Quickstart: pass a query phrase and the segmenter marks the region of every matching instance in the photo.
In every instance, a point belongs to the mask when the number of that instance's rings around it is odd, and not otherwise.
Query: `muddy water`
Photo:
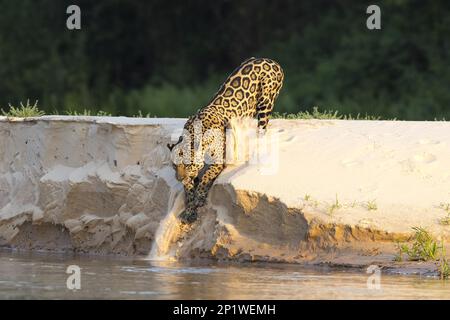
[[[437,279],[414,276],[402,276],[381,274],[380,289],[367,289],[367,275],[360,271],[339,270],[320,268],[308,268],[290,265],[272,264],[220,264],[209,262],[187,264],[155,262],[139,260],[48,254],[23,254],[0,250],[0,299],[90,299],[94,298],[105,299],[433,299],[450,299],[450,282],[444,282]],[[68,275],[65,271],[69,265],[78,265],[81,269],[81,289],[74,291],[67,289],[66,283]]]

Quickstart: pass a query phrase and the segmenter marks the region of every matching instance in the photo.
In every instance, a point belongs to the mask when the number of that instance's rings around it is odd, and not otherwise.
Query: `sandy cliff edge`
[[[264,151],[259,163],[249,163],[248,157],[229,165],[212,188],[207,206],[200,211],[200,220],[190,227],[182,227],[166,214],[175,204],[180,205],[180,184],[174,179],[166,143],[178,134],[184,123],[184,119],[139,119],[104,117],[67,117],[52,116],[25,120],[0,118],[0,246],[41,250],[71,251],[106,254],[146,255],[153,251],[153,256],[183,259],[203,257],[244,261],[270,261],[366,265],[372,263],[390,264],[396,252],[396,241],[406,241],[411,235],[413,226],[425,227],[437,238],[449,241],[450,227],[440,222],[448,215],[444,205],[450,203],[450,122],[440,122],[309,120],[271,120],[267,141],[277,141]],[[251,149],[255,147],[251,139],[238,147]],[[242,126],[235,130],[238,141],[243,141]],[[159,231],[158,250],[153,249]],[[257,148],[267,148],[261,142]]]

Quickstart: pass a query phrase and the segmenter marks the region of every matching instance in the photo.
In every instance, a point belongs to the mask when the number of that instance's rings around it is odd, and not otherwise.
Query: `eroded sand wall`
[[[173,127],[182,126],[183,121],[167,121],[174,123],[161,126],[150,119],[144,124],[123,124],[119,119],[111,122],[84,118],[58,118],[58,120],[14,121],[0,121],[0,245],[34,249],[77,250],[81,252],[102,253],[145,254],[149,251],[153,235],[166,211],[170,185],[164,179],[173,173],[168,171],[168,153],[165,147]]]
[[[23,121],[16,119],[0,119],[0,246],[9,247],[109,254],[146,255],[150,253],[158,228],[164,251],[161,255],[179,259],[203,257],[244,261],[260,261],[362,263],[393,260],[396,241],[407,241],[413,225],[425,227],[438,238],[449,239],[449,227],[440,222],[446,215],[444,203],[450,203],[450,125],[445,122],[415,122],[287,120],[271,120],[269,137],[276,137],[276,166],[273,159],[263,164],[249,163],[248,159],[227,167],[211,190],[207,206],[201,209],[199,221],[189,227],[182,227],[176,219],[167,219],[169,203],[174,203],[174,190],[180,190],[180,184],[174,178],[166,146],[172,135],[176,138],[184,123],[184,119],[148,119],[73,117],[45,117]],[[171,224],[161,229],[161,221]],[[239,130],[236,139],[244,141]]]

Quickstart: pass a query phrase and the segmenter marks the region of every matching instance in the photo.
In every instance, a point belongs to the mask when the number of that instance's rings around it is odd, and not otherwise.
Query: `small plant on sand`
[[[328,211],[331,216],[335,211],[340,209],[341,207],[342,209],[342,206],[339,201],[338,198],[337,194],[336,193],[335,201],[330,207]]]
[[[411,261],[433,261],[436,263],[441,279],[448,279],[450,275],[450,266],[446,254],[445,247],[443,242],[439,243],[424,229],[419,227],[412,228],[415,232],[413,239],[413,242],[411,247],[405,244],[396,243],[399,252],[395,259],[397,261],[403,261],[403,254]]]
[[[65,114],[71,116],[91,116],[92,113],[91,110],[84,109],[83,111],[80,111],[69,109],[64,111]]]
[[[105,117],[110,117],[113,115],[110,112],[104,111],[103,110],[99,110],[96,115],[96,116]]]
[[[316,208],[319,206],[319,202],[317,200],[313,199],[311,195],[309,194],[305,194],[303,198],[304,201],[309,203],[308,204],[308,205],[313,207]]]
[[[108,112],[100,110],[95,113],[90,110],[86,109],[82,110],[84,111],[79,111],[71,109],[67,109],[69,110],[65,110],[65,114],[71,116],[112,116],[112,114]]]
[[[439,223],[442,225],[450,225],[450,203],[441,203],[439,206],[439,208],[445,211],[447,215],[443,218],[439,220]]]
[[[441,247],[441,252],[439,262],[439,271],[441,279],[448,279],[450,275],[450,266],[446,257],[446,253],[445,248],[443,243]]]
[[[407,259],[411,261],[432,261],[436,263],[438,269],[439,275],[441,279],[448,279],[450,275],[450,266],[446,254],[445,247],[443,241],[439,244],[424,228],[416,227],[412,227],[415,232],[413,239],[413,242],[411,247],[405,244],[401,244],[397,241],[397,248],[399,252],[395,259],[397,261],[403,261],[403,255],[406,255]]]
[[[327,110],[323,111],[319,111],[319,107],[313,107],[313,111],[311,112],[307,110],[308,111],[301,111],[297,113],[293,114],[275,112],[270,116],[275,119],[277,118],[282,119],[306,119],[304,120],[311,119],[342,119],[344,115],[339,115],[339,111]]]
[[[450,214],[450,203],[440,203],[439,208],[440,208],[445,211],[449,214]]]
[[[404,244],[400,248],[402,254],[406,254],[409,260],[414,261],[427,261],[431,260],[436,261],[438,257],[438,251],[441,247],[434,238],[430,235],[428,231],[423,228],[419,227],[412,227],[415,232],[413,239],[413,242],[411,248]]]
[[[151,113],[149,113],[143,114],[141,110],[139,110],[137,111],[139,112],[131,117],[138,118],[149,118],[151,117]]]
[[[401,245],[399,241],[396,242],[396,247],[398,252],[395,256],[394,260],[398,262],[402,262],[403,260],[403,253],[408,250],[408,247],[406,245],[402,244]]]
[[[378,208],[375,200],[370,200],[372,201],[368,201],[366,205],[367,209],[370,211],[376,211]]]
[[[305,120],[314,119],[326,119],[359,120],[380,120],[380,117],[368,115],[362,116],[358,114],[354,116],[350,114],[346,115],[338,113],[340,112],[336,110],[325,110],[323,111],[319,110],[319,107],[315,106],[312,111],[301,111],[297,113],[282,113],[276,112],[272,113],[271,118],[276,119],[301,119]]]
[[[33,105],[31,105],[29,100],[28,99],[25,105],[21,102],[19,107],[16,107],[10,104],[9,105],[9,111],[7,112],[2,109],[1,108],[1,112],[4,116],[11,117],[18,117],[22,118],[29,117],[39,117],[45,115],[44,111],[38,109],[38,101],[37,99]]]
[[[450,225],[450,213],[447,213],[447,216],[443,218],[440,219],[439,222],[441,225]]]

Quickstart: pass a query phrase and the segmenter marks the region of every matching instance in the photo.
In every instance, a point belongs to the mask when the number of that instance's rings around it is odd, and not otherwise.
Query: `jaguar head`
[[[185,178],[186,172],[186,166],[183,160],[183,156],[184,156],[181,142],[183,141],[183,136],[180,136],[180,137],[177,143],[173,144],[167,144],[167,146],[171,152],[171,155],[172,165],[176,173],[176,176],[177,180],[181,181]]]

